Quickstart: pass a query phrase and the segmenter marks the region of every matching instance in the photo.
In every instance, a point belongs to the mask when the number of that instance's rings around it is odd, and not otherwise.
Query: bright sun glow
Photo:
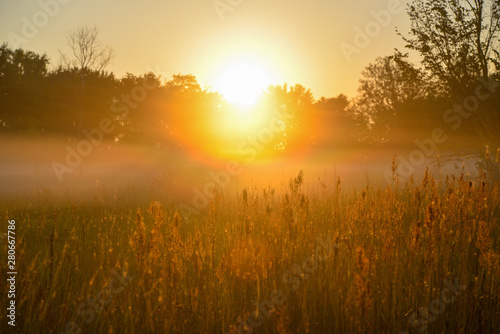
[[[271,83],[269,76],[261,69],[259,67],[247,64],[242,65],[236,65],[225,70],[216,85],[216,88],[228,102],[242,106],[250,106],[256,103],[261,94]]]

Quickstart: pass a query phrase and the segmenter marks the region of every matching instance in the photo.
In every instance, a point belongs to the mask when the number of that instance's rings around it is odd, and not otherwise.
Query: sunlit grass
[[[63,333],[71,321],[85,333],[239,333],[243,326],[237,320],[255,316],[255,301],[265,300],[275,288],[284,293],[285,301],[270,314],[254,332],[275,333],[399,332],[404,330],[415,331],[421,326],[412,327],[411,316],[422,307],[429,308],[430,301],[439,298],[447,279],[467,286],[466,290],[428,324],[428,332],[494,332],[499,329],[500,310],[499,289],[500,265],[499,221],[500,185],[484,178],[471,179],[464,175],[451,175],[439,181],[427,171],[422,180],[403,183],[395,174],[393,183],[384,189],[368,186],[360,192],[343,190],[342,180],[326,180],[313,196],[302,192],[304,177],[300,172],[282,192],[269,188],[242,190],[234,198],[218,193],[205,211],[188,224],[172,205],[154,202],[147,206],[94,201],[53,205],[41,201],[28,208],[15,207],[3,213],[3,219],[17,219],[18,281],[18,330],[28,333]],[[313,255],[319,239],[337,244],[332,254],[306,277],[304,272],[295,272],[300,284],[296,290],[282,276]],[[124,271],[134,278],[103,305],[100,301],[114,272]],[[0,318],[4,327],[7,320],[3,311]],[[7,245],[2,241],[2,252],[7,253]],[[417,319],[426,319],[418,313]]]

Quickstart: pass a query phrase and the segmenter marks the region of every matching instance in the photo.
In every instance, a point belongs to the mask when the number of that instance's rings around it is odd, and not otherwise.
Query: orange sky
[[[395,47],[403,51],[403,44],[395,32],[396,25],[404,32],[408,32],[408,19],[404,8],[407,2],[402,0],[360,0],[351,2],[324,0],[299,1],[281,0],[163,0],[144,1],[132,0],[55,0],[23,1],[1,0],[0,5],[0,41],[17,42],[20,47],[42,53],[46,52],[55,65],[59,59],[58,49],[66,53],[65,35],[69,30],[84,24],[97,26],[100,31],[101,40],[115,49],[115,57],[108,69],[119,76],[128,71],[139,75],[151,69],[168,77],[175,73],[194,74],[202,85],[214,86],[227,65],[246,57],[262,66],[273,83],[300,83],[313,91],[315,98],[335,96],[340,93],[354,96],[361,70],[378,56],[391,55]],[[367,30],[371,36],[355,38],[358,32]],[[378,24],[375,18],[379,14]]]

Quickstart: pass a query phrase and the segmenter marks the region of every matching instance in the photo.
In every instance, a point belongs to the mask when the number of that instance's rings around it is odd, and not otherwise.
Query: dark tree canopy
[[[451,97],[457,99],[462,99],[469,95],[476,87],[479,78],[488,78],[493,75],[497,75],[500,68],[500,3],[496,0],[413,0],[409,7],[408,13],[411,23],[411,29],[408,37],[402,37],[407,43],[408,48],[416,51],[421,55],[424,68],[434,77],[440,80]]]
[[[252,120],[254,126],[266,127],[270,124],[268,118],[277,117],[273,139],[269,146],[277,150],[300,146],[301,142],[312,139],[320,145],[345,146],[361,142],[394,145],[411,143],[418,134],[427,133],[446,122],[443,115],[456,104],[460,104],[476,92],[478,85],[486,80],[495,84],[500,78],[500,4],[498,0],[413,0],[407,9],[412,29],[406,36],[398,32],[406,42],[407,49],[420,57],[419,63],[409,62],[410,56],[397,50],[393,55],[377,58],[362,71],[357,95],[351,99],[342,94],[329,98],[323,97],[316,101],[311,91],[302,85],[272,85],[267,88],[256,107],[259,111],[258,121]],[[188,138],[187,145],[209,145],[206,136],[218,137],[221,143],[229,143],[242,134],[246,124],[241,124],[228,130],[233,137],[224,138],[217,126],[230,123],[245,123],[219,93],[201,87],[193,74],[175,74],[169,79],[160,77],[151,72],[140,75],[128,73],[120,79],[105,71],[113,56],[113,50],[101,42],[97,28],[83,26],[69,32],[67,41],[70,51],[63,59],[63,64],[52,71],[48,69],[49,60],[47,56],[20,49],[12,50],[4,43],[0,48],[0,127],[4,132],[61,134],[67,136],[81,136],[82,130],[95,127],[103,117],[110,117],[115,123],[115,129],[108,137],[117,141],[132,141],[163,146]],[[478,142],[494,142],[500,127],[500,95],[497,89],[472,113],[456,133],[470,135]],[[212,128],[209,134],[206,129],[209,124]]]

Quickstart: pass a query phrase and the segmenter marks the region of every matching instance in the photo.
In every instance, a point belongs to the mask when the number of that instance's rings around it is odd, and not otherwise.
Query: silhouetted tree
[[[65,68],[77,68],[80,73],[81,87],[80,104],[78,122],[78,132],[81,132],[84,120],[83,121],[84,114],[87,119],[88,109],[84,110],[85,86],[85,78],[88,73],[95,72],[100,73],[108,66],[113,56],[113,52],[111,48],[102,44],[98,38],[99,33],[97,27],[80,26],[68,33],[67,38],[67,43],[71,50],[72,57],[66,56],[60,51]]]
[[[140,76],[138,76],[128,73],[119,81],[118,88],[118,99],[112,103],[112,109],[118,122],[121,126],[120,138],[127,140],[139,141],[150,144],[155,144],[162,141],[161,134],[165,133],[163,126],[168,115],[166,111],[166,105],[168,98],[165,93],[165,89],[161,85],[161,79],[153,73],[150,72]]]
[[[369,64],[362,72],[362,77],[359,82],[358,93],[357,97],[353,100],[353,108],[366,117],[369,124],[371,135],[383,142],[389,140],[391,131],[395,135],[404,112],[404,106],[410,102],[427,97],[432,92],[425,74],[406,60],[407,56],[397,52],[395,55],[376,59],[375,63]],[[423,117],[425,112],[423,109],[417,117]]]
[[[44,112],[44,107],[48,104],[45,93],[47,84],[46,79],[48,70],[47,67],[49,60],[46,55],[39,55],[31,51],[26,51],[21,49],[11,50],[6,43],[0,46],[0,127],[6,128],[17,132],[23,129],[32,131],[41,130],[41,120],[45,117]]]
[[[314,108],[320,113],[317,117],[319,118],[316,127],[322,132],[321,137],[331,145],[352,145],[358,140],[359,124],[356,116],[352,109],[348,108],[350,102],[347,96],[343,94],[341,94],[336,97],[330,98],[321,98],[314,104]]]
[[[300,84],[290,87],[286,84],[283,85],[272,85],[267,88],[263,95],[261,103],[263,108],[268,108],[268,115],[278,117],[282,123],[282,132],[276,134],[276,139],[273,143],[275,150],[283,150],[289,145],[293,145],[303,141],[305,136],[310,136],[312,118],[306,112],[311,109],[314,103],[313,93]]]
[[[478,78],[489,78],[492,73],[500,69],[499,43],[500,23],[500,3],[496,0],[438,0],[434,1],[414,0],[409,8],[408,14],[411,21],[410,37],[402,37],[408,43],[407,47],[418,52],[422,57],[422,63],[431,74],[446,84],[450,97],[462,99],[469,95],[475,88]]]
[[[319,108],[326,111],[330,111],[336,113],[344,113],[349,103],[349,100],[347,96],[343,94],[339,94],[337,97],[329,98],[322,97],[318,100],[315,103],[315,107]]]
[[[96,27],[81,26],[69,32],[67,36],[67,43],[71,50],[72,58],[70,58],[62,53],[60,53],[63,59],[64,64],[68,67],[75,67],[83,71],[95,71],[99,72],[104,70],[109,64],[113,56],[113,50],[108,46],[102,44],[98,38],[99,32]]]
[[[113,103],[113,110],[128,110],[127,118],[118,120],[122,125],[122,131],[121,136],[125,139],[153,145],[160,147],[170,147],[182,145],[201,146],[210,144],[210,140],[205,137],[210,129],[206,126],[212,123],[214,113],[221,102],[220,94],[210,92],[206,89],[202,89],[194,75],[177,74],[162,85],[159,77],[152,73],[148,73],[142,76],[136,76],[128,73],[125,77],[120,80],[119,87],[119,99]],[[138,101],[131,101],[131,92],[138,89],[138,87],[147,87],[146,96]]]
[[[414,0],[409,7],[408,14],[411,21],[410,37],[403,37],[409,49],[417,51],[422,56],[422,64],[432,77],[436,78],[441,82],[446,94],[457,103],[462,104],[465,99],[475,95],[475,91],[480,82],[499,79],[500,61],[500,2],[496,0],[438,0],[434,1]],[[468,130],[481,142],[492,140],[500,124],[500,117],[498,107],[500,100],[498,92],[493,95],[478,108],[463,127]]]
[[[202,93],[202,89],[197,80],[195,76],[191,74],[187,75],[175,74],[177,75],[173,75],[172,80],[168,81],[165,86],[169,90],[174,94],[181,97],[186,98],[195,98],[200,97],[201,93]]]
[[[116,97],[118,93],[117,86],[117,81],[112,73],[91,71],[86,74],[85,89],[85,99],[80,98],[82,94],[81,87],[80,69],[74,68],[64,68],[60,67],[48,74],[48,80],[50,85],[49,90],[46,94],[50,100],[50,107],[47,113],[53,119],[50,123],[51,127],[54,131],[62,133],[66,135],[73,134],[77,134],[84,129],[89,130],[98,127],[101,120],[106,117],[112,117],[112,102]],[[80,117],[80,110],[85,110],[84,117]]]

